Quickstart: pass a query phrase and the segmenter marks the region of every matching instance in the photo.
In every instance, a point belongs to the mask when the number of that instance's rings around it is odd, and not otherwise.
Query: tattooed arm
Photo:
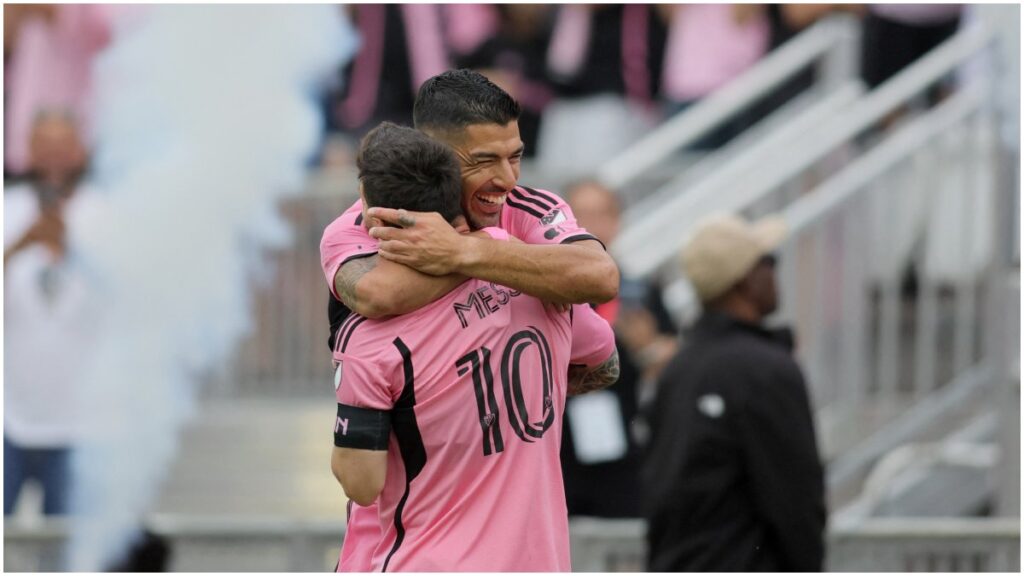
[[[403,265],[383,259],[376,254],[351,260],[339,268],[334,279],[335,289],[344,304],[356,313],[368,318],[377,318],[411,312],[443,296],[467,279],[463,276],[452,274],[445,276],[430,276]]]
[[[568,395],[573,396],[606,388],[618,381],[620,373],[620,362],[617,350],[613,350],[612,355],[603,363],[595,367],[589,368],[583,365],[571,364],[568,373]]]

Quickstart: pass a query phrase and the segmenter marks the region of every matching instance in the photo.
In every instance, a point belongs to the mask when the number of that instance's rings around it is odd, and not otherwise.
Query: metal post
[[[818,71],[823,85],[827,89],[832,88],[852,79],[857,78],[859,74],[860,52],[860,25],[854,15],[838,14],[830,17],[826,23],[830,28],[834,35],[835,40],[819,65]]]

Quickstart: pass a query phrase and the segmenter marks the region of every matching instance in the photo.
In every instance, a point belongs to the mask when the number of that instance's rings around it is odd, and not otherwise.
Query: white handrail
[[[725,183],[722,173],[734,174],[736,162],[751,160],[737,158],[664,206],[659,211],[631,224],[620,235],[612,250],[619,255],[629,255],[621,260],[622,271],[631,277],[650,274],[676,254],[686,239],[685,232],[701,217],[713,211],[736,211],[761,198],[815,163],[941,78],[955,69],[990,43],[995,37],[986,27],[978,25],[959,33],[866,96],[847,113],[825,126],[812,137],[806,138],[803,145],[782,155],[765,152],[756,163],[759,173],[749,173],[744,182],[729,181],[732,187],[710,186],[705,182]],[[673,229],[673,234],[666,238],[667,229]]]
[[[675,208],[687,201],[687,197],[702,197],[705,190],[717,189],[733,181],[741,175],[757,167],[766,155],[777,152],[820,126],[852,103],[865,92],[864,85],[859,81],[851,81],[827,97],[804,110],[790,121],[743,150],[725,165],[728,169],[710,172],[708,177],[687,192],[687,196],[676,195],[664,201],[667,192],[680,189],[690,175],[682,173],[653,194],[651,199],[630,210],[626,216],[627,227],[615,242],[613,251],[618,251],[621,247],[630,246],[638,230],[629,224],[642,220],[646,225],[665,228],[678,223],[671,215],[679,210]],[[627,252],[623,250],[619,255],[624,257]]]
[[[827,181],[787,207],[782,213],[790,232],[789,238],[794,238],[800,230],[830,213],[856,192],[916,150],[928,143],[930,139],[969,116],[983,105],[985,96],[982,90],[975,86],[958,94],[935,109],[916,119],[863,156],[847,166]]]
[[[710,96],[700,101],[687,111],[677,115],[604,166],[598,173],[598,178],[614,189],[621,187],[687,144],[692,143],[725,120],[763,96],[841,42],[846,42],[851,34],[855,34],[855,23],[838,15],[819,22],[767,56],[751,69]]]

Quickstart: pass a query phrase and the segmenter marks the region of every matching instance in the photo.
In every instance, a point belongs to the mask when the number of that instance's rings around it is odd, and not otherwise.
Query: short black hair
[[[520,117],[520,106],[511,96],[480,73],[469,69],[459,69],[444,72],[429,79],[420,86],[414,105],[413,118],[417,129],[432,132],[445,132],[460,131],[473,124],[496,124],[504,126]]]
[[[362,139],[356,162],[367,207],[381,207],[426,212],[439,212],[449,223],[461,214],[461,171],[457,158],[449,147],[419,131],[384,121]]]

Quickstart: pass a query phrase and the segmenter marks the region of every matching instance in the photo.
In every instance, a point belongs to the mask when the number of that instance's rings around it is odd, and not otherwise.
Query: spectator
[[[662,302],[658,286],[622,276],[618,298],[596,307],[597,312],[615,328],[616,346],[620,353],[621,371],[618,383],[609,389],[568,399],[565,416],[567,424],[563,431],[561,458],[569,514],[616,518],[640,516],[640,446],[634,433],[638,417],[641,392],[653,381],[676,349],[675,327]],[[566,198],[577,217],[577,222],[609,247],[619,232],[620,209],[615,193],[596,181],[583,180],[566,187]]]
[[[843,12],[859,16],[863,14],[865,7],[861,4],[770,4],[765,7],[771,31],[770,51],[778,48],[815,23],[831,14]],[[770,92],[752,107],[750,114],[753,118],[765,117],[813,86],[818,72],[816,66],[808,65]]]
[[[962,8],[961,4],[898,4],[884,5],[869,5],[863,26],[862,51],[862,76],[869,87],[874,88],[956,33],[959,26]]]
[[[34,479],[42,485],[44,514],[65,514],[68,510],[70,449],[75,438],[74,381],[90,356],[89,337],[96,324],[85,280],[68,240],[68,231],[96,203],[95,197],[79,183],[87,158],[74,121],[64,113],[42,113],[33,125],[30,150],[30,181],[5,191],[4,262],[5,361],[4,446],[4,513],[11,514],[25,480]]]
[[[349,7],[362,39],[362,44],[356,57],[344,72],[345,81],[340,92],[330,96],[329,124],[332,129],[345,132],[357,138],[384,120],[407,125],[411,124],[414,98],[419,87],[425,80],[447,69],[449,65],[443,34],[442,17],[439,5],[425,5],[360,4]]]
[[[524,156],[533,158],[536,154],[542,113],[555,94],[546,79],[545,56],[550,37],[550,17],[553,8],[549,5],[527,4],[505,4],[501,5],[456,5],[461,7],[484,6],[492,9],[496,23],[494,33],[470,49],[464,49],[455,57],[458,66],[477,70],[507,92],[520,103],[522,110],[519,120],[520,136],[525,145]]]
[[[658,6],[669,27],[662,82],[662,92],[670,114],[684,110],[722,87],[754,65],[769,50],[770,32],[767,6],[742,4],[664,4]],[[743,115],[697,142],[694,148],[703,149],[718,147],[739,133],[756,119]]]
[[[547,55],[547,71],[559,97],[545,109],[538,142],[539,167],[547,173],[573,178],[592,172],[652,128],[657,120],[652,100],[657,93],[665,39],[664,27],[650,6],[637,4],[615,5],[566,4],[558,7]]]
[[[88,131],[91,107],[91,80],[93,59],[109,42],[111,34],[110,25],[111,7],[98,5],[71,4],[42,8],[27,6],[5,6],[5,16],[14,16],[9,40],[5,37],[5,162],[5,174],[22,175],[29,166],[29,143],[34,114],[41,109],[68,109],[77,116],[82,131]]]
[[[824,481],[805,382],[792,355],[792,338],[788,331],[767,329],[762,322],[777,306],[773,251],[784,235],[784,224],[771,218],[752,225],[734,216],[721,216],[704,221],[682,251],[681,263],[705,309],[680,353],[667,366],[660,379],[651,417],[651,442],[644,470],[645,513],[648,520],[649,570],[656,571],[817,571],[823,570],[825,519]]]

